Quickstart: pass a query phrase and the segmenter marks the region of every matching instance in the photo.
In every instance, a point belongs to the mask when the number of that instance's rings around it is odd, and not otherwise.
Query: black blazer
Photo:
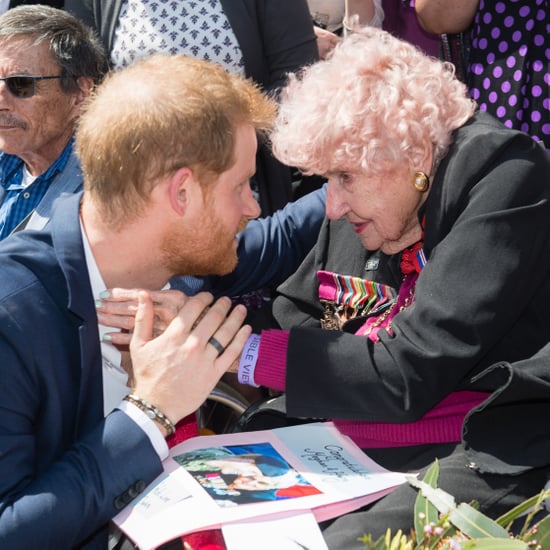
[[[393,337],[381,332],[378,344],[346,332],[318,330],[321,313],[316,275],[319,269],[371,279],[365,271],[367,254],[346,221],[328,222],[321,230],[319,241],[303,266],[278,289],[280,294],[272,303],[273,316],[280,327],[291,330],[287,354],[286,397],[287,412],[291,417],[348,419],[377,422],[411,422],[417,420],[449,393],[460,390],[491,392],[489,399],[467,416],[462,434],[470,459],[486,472],[515,473],[550,463],[550,424],[532,421],[550,407],[550,198],[550,159],[545,151],[527,135],[507,129],[486,113],[479,113],[455,134],[452,146],[438,168],[425,207],[425,229],[424,248],[428,261],[417,281],[413,305],[393,318]],[[395,286],[395,266],[381,262],[377,280]]]

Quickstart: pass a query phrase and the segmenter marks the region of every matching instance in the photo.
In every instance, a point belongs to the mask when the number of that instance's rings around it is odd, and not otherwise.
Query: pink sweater
[[[457,442],[461,441],[462,425],[467,413],[486,399],[489,394],[482,392],[460,391],[452,393],[446,397],[418,421],[402,424],[374,422],[367,422],[333,419],[335,424],[343,434],[348,435],[361,449],[374,448],[409,446],[425,444]],[[254,375],[255,383],[284,392],[286,385],[286,361],[289,333],[281,330],[270,330],[262,332],[258,359]]]

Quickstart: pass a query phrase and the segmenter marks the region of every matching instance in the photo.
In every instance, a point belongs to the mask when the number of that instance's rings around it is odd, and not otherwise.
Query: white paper
[[[190,439],[171,449],[170,455],[163,463],[165,471],[141,495],[114,518],[114,522],[142,549],[148,550],[181,535],[245,520],[272,519],[285,515],[312,511],[316,521],[323,521],[355,510],[383,496],[406,481],[404,474],[387,471],[367,457],[350,439],[342,435],[331,422],[300,425],[272,430],[198,437]]]
[[[241,522],[222,526],[222,531],[227,550],[276,550],[302,550],[306,548],[310,550],[328,550],[328,549],[314,516],[311,512],[306,512],[283,518]]]

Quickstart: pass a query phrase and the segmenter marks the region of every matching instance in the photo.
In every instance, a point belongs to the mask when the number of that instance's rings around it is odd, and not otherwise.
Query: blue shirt
[[[57,174],[63,171],[72,152],[73,140],[71,139],[60,155],[46,171],[40,175],[27,187],[23,187],[22,183],[23,179],[24,162],[18,157],[0,152],[0,184],[4,189],[5,193],[0,208],[0,239],[7,237],[38,205]]]

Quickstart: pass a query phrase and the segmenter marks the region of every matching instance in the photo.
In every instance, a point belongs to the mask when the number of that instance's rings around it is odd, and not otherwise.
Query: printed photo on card
[[[268,441],[245,445],[231,445],[205,448],[176,455],[173,457],[208,493],[219,506],[226,507],[257,503],[263,501],[276,501],[320,494],[322,492],[310,483],[278,453]]]

